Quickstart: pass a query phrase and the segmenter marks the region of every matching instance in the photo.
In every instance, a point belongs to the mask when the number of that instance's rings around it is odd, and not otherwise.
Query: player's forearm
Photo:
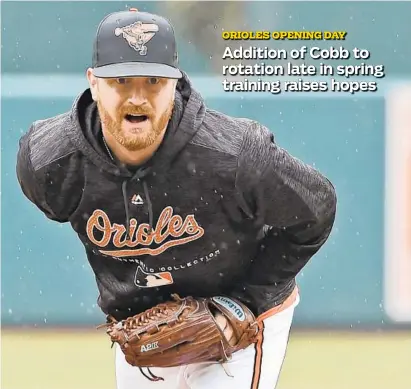
[[[334,221],[334,217],[332,214],[322,225],[317,227],[311,231],[312,239],[304,242],[299,241],[294,237],[305,233],[295,234],[290,233],[285,230],[271,229],[263,240],[259,251],[252,264],[249,272],[248,279],[251,283],[274,284],[280,285],[285,284],[297,276],[313,256],[317,253],[327,240],[330,234]]]

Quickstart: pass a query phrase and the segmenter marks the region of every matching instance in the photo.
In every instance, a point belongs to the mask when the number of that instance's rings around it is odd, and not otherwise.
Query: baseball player
[[[271,389],[276,386],[285,355],[294,310],[300,300],[295,277],[326,241],[333,226],[336,209],[335,191],[330,181],[316,170],[291,155],[277,144],[271,131],[259,122],[243,118],[235,118],[209,108],[191,83],[186,73],[179,69],[175,37],[172,25],[163,17],[132,9],[107,15],[100,24],[95,37],[92,67],[87,70],[88,89],[79,94],[69,111],[56,116],[33,122],[20,141],[17,162],[17,175],[24,195],[50,219],[60,223],[69,223],[82,242],[99,291],[98,304],[104,314],[120,322],[169,300],[171,295],[202,297],[212,297],[240,320],[243,311],[238,302],[249,308],[255,317],[258,328],[257,341],[234,353],[224,365],[214,361],[197,363],[188,356],[180,366],[161,367],[139,368],[126,359],[122,348],[116,344],[116,377],[118,389],[156,388],[177,389],[236,388]],[[228,343],[235,344],[237,331],[226,315],[215,311],[215,320]],[[141,346],[141,353],[159,348],[158,341]],[[132,324],[136,326],[151,318],[147,314]]]

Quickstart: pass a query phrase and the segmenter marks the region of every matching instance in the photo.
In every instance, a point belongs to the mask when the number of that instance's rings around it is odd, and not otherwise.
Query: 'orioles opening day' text
[[[224,92],[269,92],[273,94],[293,92],[340,92],[354,94],[360,92],[376,92],[378,88],[377,79],[385,78],[385,68],[383,64],[371,64],[371,52],[365,48],[359,47],[350,48],[330,42],[328,47],[318,44],[309,45],[305,44],[300,47],[294,47],[290,49],[264,46],[260,47],[245,44],[234,48],[226,46],[222,55],[224,62],[222,69],[223,80],[222,84]],[[262,40],[266,39],[287,40],[346,40],[347,32],[343,31],[319,31],[309,32],[305,31],[247,32],[224,31],[222,36],[226,40]],[[244,64],[243,60],[252,60],[253,64]]]
[[[344,40],[347,34],[347,31],[271,31],[222,31],[222,38],[226,40],[269,40],[271,39],[278,40]]]

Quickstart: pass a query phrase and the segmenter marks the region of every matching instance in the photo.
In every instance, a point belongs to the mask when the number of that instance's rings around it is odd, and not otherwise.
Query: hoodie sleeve
[[[30,137],[33,127],[31,127],[29,131],[20,139],[17,157],[16,172],[18,181],[24,195],[39,209],[44,213],[46,217],[52,220],[65,223],[66,219],[59,217],[51,208],[46,199],[47,182],[46,181],[46,174],[44,169],[42,169],[35,171],[33,167],[30,155]]]
[[[268,300],[280,299],[284,291],[291,289],[297,275],[315,253],[319,250],[329,237],[335,219],[336,209],[336,194],[333,186],[329,180],[312,167],[295,158],[275,143],[273,134],[265,127],[255,122],[245,137],[239,160],[236,182],[237,189],[249,209],[245,211],[264,232],[260,251],[255,256],[242,291],[244,300],[257,305],[256,300],[263,300],[272,306],[273,302]]]

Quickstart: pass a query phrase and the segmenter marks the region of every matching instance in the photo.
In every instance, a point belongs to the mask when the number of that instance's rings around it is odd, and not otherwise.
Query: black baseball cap
[[[145,12],[140,12],[135,7],[127,11],[122,11],[109,14],[99,24],[94,42],[93,61],[93,73],[96,77],[107,78],[130,77],[161,77],[178,79],[182,77],[182,73],[178,68],[178,55],[174,30],[170,22],[163,17]]]

